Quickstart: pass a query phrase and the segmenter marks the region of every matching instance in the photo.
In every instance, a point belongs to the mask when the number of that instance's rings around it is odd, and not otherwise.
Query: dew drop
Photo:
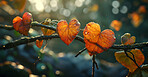
[[[85,35],[89,34],[86,30]]]
[[[113,39],[116,40],[116,38],[117,37],[113,36]]]

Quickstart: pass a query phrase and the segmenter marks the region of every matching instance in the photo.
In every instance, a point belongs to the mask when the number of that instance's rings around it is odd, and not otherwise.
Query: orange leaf
[[[3,0],[1,1],[0,2],[0,7],[3,5],[7,5],[9,3],[7,1]]]
[[[98,34],[99,36],[101,32],[100,25],[93,22],[91,22],[87,24],[83,32],[83,36],[87,39],[90,39],[88,40],[94,43],[95,43],[99,40],[95,38],[99,38]]]
[[[41,28],[42,33],[43,31],[43,35],[47,35],[48,36],[54,33],[55,33],[55,31],[42,27]],[[52,21],[50,19],[46,19],[42,24],[46,25],[50,25],[48,24]]]
[[[90,9],[90,10],[94,12],[98,11],[99,7],[98,4],[95,4],[91,6]]]
[[[29,28],[30,30],[30,25],[20,25],[19,28],[19,33],[23,34],[24,35],[28,36]]]
[[[135,43],[136,37],[134,36],[132,36],[132,38],[130,33],[126,33],[122,36],[121,37],[121,43],[125,45],[130,45]]]
[[[143,5],[139,7],[138,12],[141,13],[146,13],[146,7]]]
[[[105,29],[105,30],[101,32],[99,39],[98,37],[98,42],[97,43],[104,48],[107,49],[113,45],[115,41],[116,40],[115,35],[113,31],[108,29]]]
[[[94,55],[98,53],[102,53],[104,50],[99,47],[94,43],[89,42],[85,37],[84,39],[85,43],[85,47],[86,47],[90,56]]]
[[[142,23],[143,17],[138,14],[138,13],[135,12],[129,15],[129,17],[133,20],[131,21],[135,28],[136,27],[137,27]]]
[[[15,30],[24,35],[28,35],[28,34],[30,27],[31,19],[32,15],[30,13],[26,12],[25,14],[24,12],[23,19],[22,18],[18,16],[13,19],[13,26]]]
[[[39,48],[41,48],[43,43],[43,40],[36,40],[36,46]]]
[[[19,29],[19,26],[23,24],[22,22],[22,18],[18,16],[14,18],[13,21],[13,26],[16,31],[20,30]]]
[[[119,31],[122,25],[122,22],[121,22],[117,20],[113,20],[111,23],[111,27],[112,27],[117,31]]]
[[[138,68],[134,62],[129,58],[128,58],[124,52],[125,51],[120,51],[115,53],[116,60],[124,66],[129,69],[129,72],[133,72]],[[143,54],[142,53],[139,49],[133,49],[129,52],[132,52],[134,55],[136,62],[139,66],[143,64],[144,60],[145,59]],[[132,54],[128,52],[126,53],[132,58],[133,58]]]
[[[73,41],[78,33],[79,33],[80,29],[80,24],[78,20],[76,19],[72,19],[69,24],[68,26],[68,22],[67,24],[66,20],[62,20],[58,22],[57,27],[57,31],[62,41],[68,45]]]
[[[43,35],[47,35],[48,36],[54,33],[55,33],[55,31],[48,29],[42,27],[41,30],[43,33]]]
[[[26,12],[22,15],[24,16],[22,17],[24,25],[30,25],[32,21],[31,18],[32,18],[32,14],[28,12]]]
[[[100,53],[112,46],[115,41],[115,35],[113,31],[108,29],[105,30],[101,32],[100,25],[96,23],[92,22],[91,22],[87,24],[83,32],[85,44],[86,49],[87,47],[88,52],[90,55],[91,56],[95,54]]]
[[[19,10],[21,13],[24,11],[27,0],[14,0],[13,4],[14,8]]]

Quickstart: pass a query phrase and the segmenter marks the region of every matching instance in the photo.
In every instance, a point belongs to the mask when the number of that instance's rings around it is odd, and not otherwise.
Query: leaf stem
[[[78,56],[87,49],[86,47],[84,48],[78,52],[75,56],[76,58]]]
[[[99,69],[98,65],[95,59],[95,63],[97,70]]]
[[[92,67],[92,77],[94,77],[95,67],[95,55],[93,55],[92,60],[92,64],[93,62]]]
[[[133,58],[132,58],[126,53],[129,52],[125,49],[124,51],[127,57],[131,59],[136,65],[139,69],[140,68],[138,64],[137,64],[133,53],[131,52],[128,53],[132,54]]]

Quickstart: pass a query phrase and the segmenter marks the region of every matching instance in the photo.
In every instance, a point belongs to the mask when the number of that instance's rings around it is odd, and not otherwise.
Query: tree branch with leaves
[[[78,34],[80,30],[80,22],[76,19],[75,18],[71,20],[69,24],[68,24],[66,20],[60,20],[62,21],[47,19],[43,22],[40,23],[36,22],[32,22],[32,17],[31,13],[25,12],[22,18],[18,16],[13,19],[13,26],[9,25],[0,25],[0,29],[1,28],[8,30],[15,30],[22,34],[26,36],[28,36],[29,29],[35,27],[41,27],[41,31],[43,32],[43,35],[26,37],[10,42],[4,45],[0,45],[0,49],[3,50],[16,47],[16,46],[33,42],[37,41],[36,42],[37,47],[41,48],[43,41],[43,40],[47,40],[56,38],[60,38],[65,44],[69,45],[74,39],[79,41],[83,43],[85,43],[85,48],[81,50],[77,53],[75,57],[76,57],[82,53],[82,52],[87,50],[90,56],[93,56],[92,61],[93,65],[92,66],[92,77],[94,77],[95,65],[98,70],[98,66],[96,61],[95,60],[95,55],[99,54],[108,49],[112,49],[123,50],[122,52],[115,52],[115,56],[117,61],[127,68],[128,68],[131,73],[133,73],[137,68],[141,68],[140,65],[142,65],[144,61],[144,56],[140,50],[138,50],[148,46],[148,42],[138,43],[134,44],[135,42],[135,38],[134,36],[130,37],[131,35],[128,33],[122,36],[122,44],[114,44],[115,40],[116,40],[115,35],[113,31],[109,29],[106,29],[101,32],[101,29],[99,24],[94,22],[90,22],[88,23],[83,31],[83,34],[84,38],[76,34]],[[126,62],[127,59],[129,62],[133,64],[130,64]],[[126,58],[126,60],[125,59],[122,58]],[[135,48],[140,48],[138,49]]]

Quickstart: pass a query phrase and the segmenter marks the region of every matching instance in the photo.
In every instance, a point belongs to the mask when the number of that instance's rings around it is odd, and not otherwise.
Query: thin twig
[[[127,50],[124,50],[125,53],[128,58],[129,58],[135,63],[138,68],[140,68],[138,64],[137,65],[136,61],[134,57],[134,55],[131,51],[130,53],[132,54],[133,58],[132,58],[127,54]]]
[[[46,42],[45,47],[44,45],[43,50],[45,49],[48,43],[47,42],[49,40],[46,40]]]
[[[148,42],[141,42],[143,43],[138,43],[130,45],[127,45],[115,44],[110,48],[113,49],[124,49],[122,50],[127,49],[133,49],[137,48],[140,49],[144,47],[148,47]]]
[[[35,23],[33,22],[31,23],[32,27],[36,27],[34,26],[38,27],[42,27],[53,30],[54,31],[56,31],[56,28],[53,26],[44,25],[39,23]]]
[[[78,56],[87,49],[86,47],[84,48],[78,52],[75,56],[76,58]]]
[[[99,69],[98,65],[95,59],[95,63],[97,70]]]
[[[52,26],[44,25],[36,22],[32,22],[31,25],[31,27],[42,27],[56,31],[56,27]],[[8,30],[14,30],[13,26],[11,25],[4,25],[0,24],[0,28]],[[52,23],[52,22],[51,21],[51,23]],[[55,24],[56,24],[56,23],[55,22]]]
[[[84,31],[84,29],[80,29],[80,31]]]
[[[92,77],[94,77],[95,67],[95,55],[93,55],[92,60],[92,64],[93,62],[92,67]]]

